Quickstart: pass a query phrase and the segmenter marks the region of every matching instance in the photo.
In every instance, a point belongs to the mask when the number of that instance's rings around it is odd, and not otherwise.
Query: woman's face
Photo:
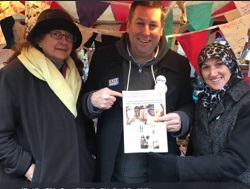
[[[43,51],[46,56],[51,60],[57,62],[62,62],[67,59],[70,55],[72,51],[73,47],[73,42],[67,39],[65,35],[69,36],[73,36],[71,34],[66,31],[62,30],[54,30],[49,33],[44,35],[43,39],[38,44],[40,48],[42,48]],[[59,32],[60,36],[62,33],[61,39],[56,36]],[[56,33],[51,33],[53,32],[58,32]]]
[[[230,70],[229,69],[221,60],[214,58],[209,58],[211,59],[207,59],[203,64],[201,68],[201,75],[202,75],[205,82],[209,87],[215,90],[218,90],[225,86],[225,85],[229,80],[231,76]]]

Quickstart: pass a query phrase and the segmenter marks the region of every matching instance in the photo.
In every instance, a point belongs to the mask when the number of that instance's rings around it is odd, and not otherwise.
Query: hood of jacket
[[[127,61],[132,61],[132,63],[136,63],[130,58],[128,51],[127,50],[127,46],[129,43],[129,35],[128,33],[124,33],[120,41],[116,42],[115,46],[116,46],[117,49],[119,54]],[[162,35],[159,42],[159,51],[157,57],[151,61],[147,62],[144,66],[148,66],[155,65],[161,61],[167,53],[168,49],[165,36],[163,35]]]

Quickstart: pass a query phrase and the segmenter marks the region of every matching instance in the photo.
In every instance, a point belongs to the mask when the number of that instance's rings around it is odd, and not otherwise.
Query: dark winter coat
[[[249,148],[250,140],[250,87],[243,79],[234,86],[228,90],[224,97],[214,109],[210,117],[208,115],[208,110],[202,106],[201,98],[198,100],[195,115],[195,120],[193,129],[191,131],[187,155],[186,157],[164,156],[159,157],[159,155],[154,153],[150,154],[150,161],[155,163],[150,168],[151,181],[163,182],[176,181],[186,182],[203,181],[220,182],[237,181],[250,185],[250,152]]]
[[[33,76],[23,65],[17,58],[16,60],[0,70],[0,164],[0,182],[27,182],[24,175],[32,163],[35,163],[35,170],[32,182],[47,183],[54,183],[61,182],[68,183],[91,182],[93,177],[95,162],[90,151],[92,145],[94,133],[92,121],[84,117],[81,109],[78,108],[78,115],[76,119],[50,88],[47,83]],[[80,94],[79,100],[82,95]]]
[[[215,181],[238,180],[250,184],[250,152],[249,148],[250,140],[250,87],[242,80],[229,90],[224,98],[214,109],[210,117],[207,116],[208,112],[206,108],[204,108],[200,100],[198,101],[196,111],[194,128],[192,129],[190,143],[188,150],[188,155],[199,156],[205,156],[203,157],[177,160],[179,171],[180,180],[185,181],[206,180]]]

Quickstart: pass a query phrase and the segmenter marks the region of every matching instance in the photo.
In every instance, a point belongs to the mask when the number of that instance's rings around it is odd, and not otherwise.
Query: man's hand
[[[169,132],[178,132],[181,128],[181,120],[180,116],[176,113],[167,113],[169,114],[164,114],[163,116],[156,119],[155,121],[160,122],[164,122],[165,120],[166,124],[167,130]]]
[[[123,96],[122,93],[116,91],[110,90],[110,89],[106,87],[106,88],[101,89],[93,93],[90,98],[91,102],[91,104],[95,107],[99,109],[106,110],[106,109],[110,109],[116,100],[116,97],[121,97]]]

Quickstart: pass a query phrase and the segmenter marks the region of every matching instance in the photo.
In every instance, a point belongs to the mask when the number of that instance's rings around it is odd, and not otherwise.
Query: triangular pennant
[[[4,49],[2,48],[6,46],[6,41],[4,35],[2,31],[2,29],[0,26],[0,49]]]
[[[210,31],[211,33],[210,32],[207,44],[214,43],[216,39],[217,34],[218,36],[217,31]]]
[[[23,25],[17,21],[16,21],[13,27],[14,41],[16,43],[25,39],[24,37],[25,29],[25,25]]]
[[[102,2],[82,1],[74,1],[76,2],[76,6],[77,12],[80,22],[83,26],[90,27],[91,27],[102,14],[107,8],[109,5],[109,3]]]
[[[52,1],[51,5],[50,6],[51,9],[62,9],[62,8],[56,1]]]
[[[198,63],[198,56],[201,50],[206,46],[208,39],[209,30],[204,30],[204,31],[192,33],[192,34],[176,37],[177,40],[180,44],[187,57],[197,73],[200,74],[199,72]]]
[[[36,22],[38,17],[43,10],[48,9],[50,8],[51,2],[52,1],[26,1],[25,4],[25,15],[26,31],[25,35],[27,35],[33,27],[34,26]]]
[[[57,4],[58,2],[58,6],[62,7],[60,8],[64,10],[71,15],[73,19],[77,21],[79,24],[79,20],[77,12],[76,3],[78,1],[58,1]],[[51,8],[51,9],[55,7],[56,6],[52,1]]]
[[[234,53],[237,58],[240,58],[240,56],[244,47],[245,43],[245,39],[247,35],[248,31],[248,30],[250,27],[250,15],[247,15],[229,22],[225,24],[219,25],[219,27],[225,38],[229,44]]]
[[[211,26],[211,16],[212,7],[213,3],[203,3],[201,4],[187,6],[186,11],[187,9],[187,18],[189,22],[188,29],[190,31],[196,31],[204,29],[210,26]]]
[[[0,26],[0,49],[1,49],[6,46],[6,42],[5,38],[3,34],[2,28]]]
[[[126,22],[127,18],[128,18],[129,10],[129,3],[125,2],[123,2],[128,4],[127,6],[125,5],[121,6],[123,5],[111,4],[111,6],[112,10],[116,21],[121,21]],[[121,31],[125,31],[126,29],[126,24],[124,25],[122,25],[120,29]]]
[[[104,30],[116,31],[120,31],[121,29],[122,22],[121,24],[117,23],[115,23],[116,21],[116,19],[115,19],[111,5],[105,10],[105,12],[99,17],[98,21],[99,21],[103,22],[100,24],[99,25],[97,21],[97,24],[91,27],[94,27],[92,28]],[[109,23],[105,24],[105,21],[112,21]],[[114,22],[114,24],[111,24],[111,22]]]
[[[213,12],[211,16],[214,17],[215,17],[216,22],[218,20],[225,20],[225,18],[223,14],[223,13],[231,10],[236,9],[235,3],[232,1],[228,3],[224,6],[218,10],[214,12]],[[221,16],[216,16],[216,15],[220,15]]]
[[[250,9],[250,2],[248,1],[234,1],[235,5],[237,9],[240,13],[242,16],[250,14],[249,7]]]
[[[3,48],[7,49],[11,49],[14,44],[14,40],[13,27],[15,23],[15,21],[13,17],[11,16],[8,17],[0,21],[0,23],[2,30],[3,33],[6,41],[7,43],[7,45]]]
[[[81,44],[79,48],[80,50],[83,46],[89,39],[93,34],[93,29],[91,28],[86,27],[81,25],[77,23],[76,24],[78,27],[82,35],[82,39],[83,39]]]
[[[100,21],[112,21],[110,22],[115,21],[116,21],[115,17],[114,16],[111,4],[110,4],[100,17],[97,19]]]
[[[129,11],[130,3],[126,2],[122,2],[125,4],[123,5],[117,4],[113,4],[111,1],[111,8],[112,10],[116,21],[125,21],[127,20]]]
[[[241,17],[241,15],[238,9],[235,9],[224,13],[225,19],[226,17],[227,22],[229,22],[233,20]]]
[[[0,20],[1,20],[7,17],[12,16],[25,10],[25,6],[19,1],[1,1],[0,4]]]
[[[25,15],[25,1],[20,1],[20,4],[21,2],[24,7],[24,10],[20,12],[21,14]]]

